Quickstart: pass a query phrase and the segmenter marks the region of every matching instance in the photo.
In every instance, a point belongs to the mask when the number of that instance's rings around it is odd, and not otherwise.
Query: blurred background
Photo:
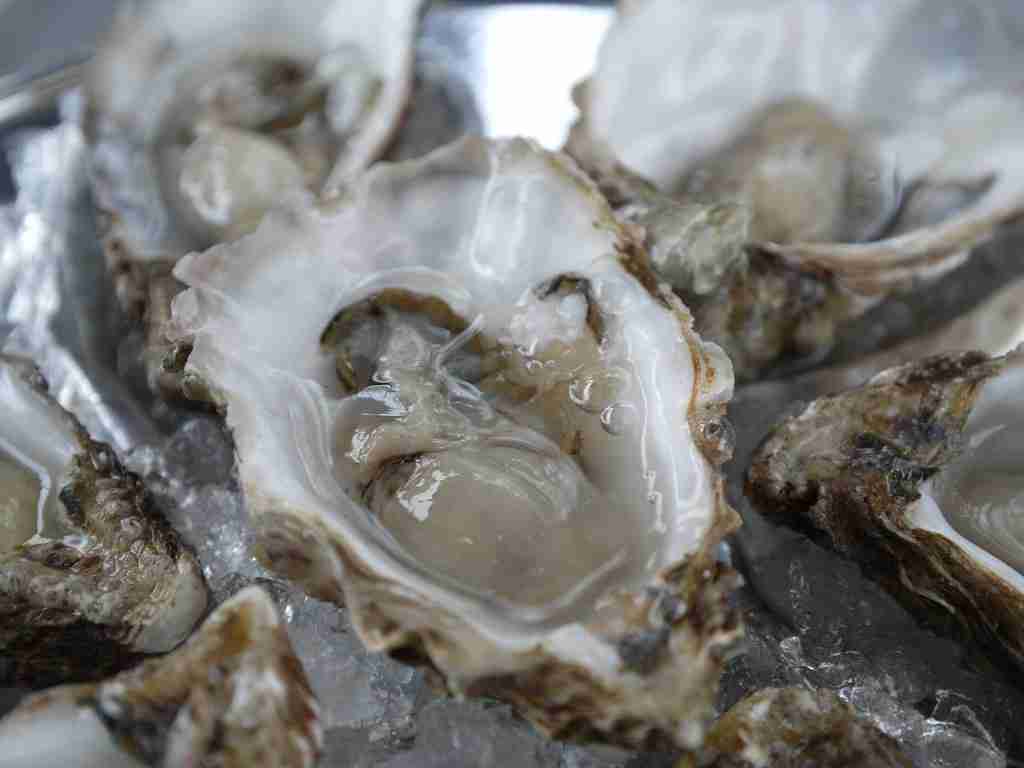
[[[77,54],[85,55],[91,50],[99,36],[108,26],[116,8],[122,0],[9,0],[0,0],[0,76],[25,68],[37,71],[51,65],[54,57],[73,57]],[[449,0],[438,5],[464,6],[469,5],[494,5],[496,0]],[[577,0],[576,5],[612,5],[612,0]],[[537,6],[542,3],[523,3]]]
[[[612,0],[580,0],[576,2],[497,2],[493,0],[437,0],[430,5],[423,27],[418,53],[455,74],[457,97],[479,117],[479,124],[466,128],[490,136],[520,134],[532,136],[550,148],[560,147],[576,112],[568,97],[571,86],[589,73],[595,59],[597,47],[611,18]],[[56,95],[77,84],[80,64],[89,58],[123,0],[0,0],[0,204],[13,199],[14,189],[4,147],[20,129],[57,124]]]

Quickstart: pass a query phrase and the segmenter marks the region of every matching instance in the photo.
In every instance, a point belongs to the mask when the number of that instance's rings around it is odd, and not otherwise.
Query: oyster
[[[719,719],[709,733],[706,743],[706,759],[699,764],[714,768],[862,768],[910,768],[911,763],[893,739],[859,716],[832,691],[798,688],[769,688],[754,693],[735,705]],[[685,757],[679,768],[693,768],[698,764]]]
[[[266,561],[317,596],[345,603],[366,646],[434,666],[454,693],[503,697],[555,735],[636,745],[664,734],[685,747],[699,744],[723,659],[742,631],[727,598],[736,577],[715,559],[719,541],[739,520],[725,501],[717,466],[732,450],[724,409],[733,389],[730,365],[719,349],[698,339],[684,306],[652,279],[630,230],[617,223],[600,194],[568,158],[519,139],[493,142],[468,137],[419,160],[373,168],[328,210],[276,211],[248,238],[182,259],[174,274],[190,288],[173,302],[176,335],[192,345],[185,380],[215,398],[235,436],[240,480]]]
[[[270,598],[259,588],[248,588],[220,606],[181,649],[99,683],[64,686],[28,698],[0,723],[0,766],[50,768],[72,765],[94,768],[140,768],[147,765],[234,768],[263,765],[285,768],[313,768],[323,742],[315,699]]]
[[[1024,349],[994,359],[977,352],[937,356],[883,372],[861,387],[816,401],[777,427],[757,450],[747,477],[747,493],[765,514],[792,525],[812,529],[839,551],[857,558],[892,591],[912,607],[944,624],[956,623],[968,635],[1024,668],[1024,536],[1020,506],[1024,491],[1020,469],[1023,421]]]
[[[29,362],[0,355],[0,411],[4,416],[0,435],[0,611],[0,681],[35,687],[69,679],[91,679],[134,662],[142,654],[166,652],[184,640],[206,609],[207,591],[198,563],[151,504],[138,477],[125,471],[109,446],[92,441],[78,422],[47,395],[45,381]]]
[[[151,383],[175,392],[172,353],[163,336],[163,324],[169,316],[169,300],[180,288],[169,273],[176,259],[185,253],[240,236],[256,226],[266,209],[281,199],[340,185],[383,153],[399,125],[412,89],[416,27],[424,0],[384,0],[367,5],[359,0],[310,0],[300,3],[233,1],[212,6],[202,0],[158,0],[139,10],[124,10],[86,77],[87,131],[92,146],[93,186],[98,209],[102,212],[101,235],[119,299],[126,309],[146,316],[146,364]]]
[[[842,50],[863,24],[894,24],[905,10],[879,4],[877,16],[844,10],[822,32],[798,37],[797,52],[761,80],[725,68],[699,73],[691,72],[708,40],[676,35],[696,9],[670,0],[625,3],[603,46],[595,74],[575,92],[582,113],[566,147],[598,180],[625,217],[644,226],[656,267],[692,309],[703,333],[727,349],[740,379],[750,379],[786,364],[815,362],[829,352],[842,325],[895,291],[914,289],[963,263],[969,251],[1024,214],[1024,174],[1019,173],[1022,148],[1015,130],[1024,114],[1018,89],[996,85],[966,93],[940,88],[914,119],[854,101],[855,87],[841,78],[863,75],[884,52],[868,46],[867,61],[842,73],[809,65],[820,50]],[[795,0],[781,10],[738,6],[711,10],[698,28],[712,34],[716,51],[730,51],[739,40],[772,39],[781,17],[806,24],[823,5],[815,0]],[[906,76],[926,94],[927,67]]]

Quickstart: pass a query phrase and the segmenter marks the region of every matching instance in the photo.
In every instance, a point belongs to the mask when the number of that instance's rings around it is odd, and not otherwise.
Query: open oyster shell
[[[947,624],[955,622],[969,635],[1024,668],[1024,535],[1020,507],[1023,491],[1020,468],[1024,423],[1024,354],[1019,350],[997,359],[978,353],[945,354],[883,372],[861,387],[813,402],[799,414],[781,423],[758,449],[747,477],[747,493],[764,513],[789,524],[812,529],[838,550],[855,558],[912,607]]]
[[[911,763],[893,739],[859,716],[832,691],[795,688],[767,688],[752,694],[735,705],[718,720],[708,734],[704,759],[698,763],[687,757],[677,768],[694,768],[699,765],[711,768],[911,768]]]
[[[166,652],[183,641],[207,608],[207,590],[197,561],[151,504],[139,479],[123,468],[109,446],[91,440],[79,423],[47,395],[45,381],[29,362],[0,355],[0,487],[0,649],[3,655],[0,678],[5,684],[37,686],[74,679],[92,679],[132,663],[141,654]]]
[[[135,768],[157,765],[167,768],[245,768],[261,765],[289,768],[313,768],[323,743],[314,696],[270,598],[259,588],[248,588],[220,606],[182,648],[97,684],[63,686],[28,698],[0,723],[0,766],[7,768],[61,768],[72,765],[88,768]]]
[[[85,86],[88,107],[86,130],[93,148],[93,189],[102,218],[101,234],[119,298],[127,309],[147,316],[147,367],[151,381],[173,392],[177,381],[162,365],[173,366],[173,353],[162,337],[171,297],[180,288],[169,274],[175,260],[186,252],[235,238],[254,228],[267,208],[290,195],[314,194],[343,183],[385,152],[400,123],[412,90],[415,36],[423,0],[308,0],[300,3],[236,0],[211,4],[202,0],[156,0],[138,9],[126,8],[90,67]]]
[[[829,352],[839,327],[894,291],[911,289],[960,265],[970,250],[1024,213],[1023,153],[1016,128],[1024,114],[1019,89],[992,79],[972,90],[937,82],[928,62],[903,63],[905,88],[921,98],[916,110],[903,110],[905,100],[879,101],[862,86],[913,26],[938,23],[917,13],[915,2],[873,4],[869,14],[852,5],[838,9],[820,0],[794,0],[778,8],[743,2],[728,5],[642,0],[624,4],[602,47],[595,74],[575,92],[582,113],[566,147],[599,181],[625,216],[645,226],[656,267],[692,309],[703,332],[727,350],[741,379],[753,378],[786,362],[811,363]],[[713,67],[699,55],[711,43],[719,57],[732,50],[744,62],[774,55],[780,59],[755,78],[731,63]],[[823,51],[835,62],[853,39],[858,43],[857,65],[834,67],[815,58]],[[783,45],[786,30],[821,24]],[[703,30],[700,35],[678,34],[688,28]]]
[[[371,169],[333,209],[275,212],[248,238],[182,259],[174,274],[191,288],[174,302],[174,323],[192,346],[185,376],[224,408],[236,442],[241,484],[268,563],[323,598],[344,602],[366,646],[432,664],[457,694],[502,696],[553,734],[636,745],[664,734],[685,747],[701,738],[724,655],[741,633],[728,598],[735,577],[715,560],[718,543],[739,521],[725,501],[717,466],[732,450],[724,409],[733,389],[729,363],[716,346],[699,341],[679,300],[652,280],[632,234],[617,223],[600,194],[568,159],[523,140],[491,142],[467,137],[420,160]]]

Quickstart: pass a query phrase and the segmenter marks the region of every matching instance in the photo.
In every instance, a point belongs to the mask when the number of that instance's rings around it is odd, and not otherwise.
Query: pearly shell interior
[[[913,520],[916,526],[935,531],[954,540],[979,563],[1024,593],[1024,399],[1024,360],[1011,354],[1003,371],[983,383],[965,427],[963,452],[922,487],[922,498],[915,507]]]

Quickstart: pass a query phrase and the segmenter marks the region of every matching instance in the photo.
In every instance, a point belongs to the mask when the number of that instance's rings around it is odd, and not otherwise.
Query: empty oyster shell
[[[36,686],[74,679],[92,679],[133,662],[141,654],[166,652],[181,642],[206,610],[207,591],[198,563],[151,504],[139,479],[123,468],[109,446],[92,441],[78,422],[47,395],[45,381],[29,362],[0,355],[0,486],[0,648],[4,657],[0,672],[3,683]]]
[[[747,480],[748,493],[768,516],[820,532],[833,547],[862,561],[886,586],[914,608],[945,620],[955,619],[967,633],[1024,666],[1024,532],[1021,528],[1022,485],[1020,467],[1024,410],[1024,350],[997,359],[975,353],[941,355],[883,372],[862,387],[816,401],[777,427],[756,452]]]
[[[1022,149],[1016,130],[1024,113],[1019,89],[994,85],[964,93],[932,83],[931,98],[914,118],[869,108],[855,82],[883,52],[870,45],[846,71],[812,65],[820,49],[836,58],[863,25],[895,25],[907,10],[880,3],[876,13],[827,8],[817,0],[793,0],[780,10],[745,3],[723,6],[646,0],[626,3],[604,42],[595,74],[575,92],[582,113],[566,147],[613,197],[622,214],[646,227],[650,250],[666,254],[654,264],[692,309],[701,331],[727,349],[740,379],[750,379],[783,363],[809,363],[824,357],[832,345],[838,328],[889,294],[937,278],[963,262],[970,250],[1024,213],[1024,174],[1020,173]],[[787,34],[779,19],[788,18],[796,26],[814,22],[819,11],[838,14],[819,32],[799,36],[781,62],[761,79],[723,66],[694,73],[709,33],[719,54],[744,40],[736,55],[749,62],[754,40]],[[703,222],[696,268],[692,260],[693,221],[726,204],[743,210],[726,221]],[[929,93],[927,68],[906,75],[922,93]],[[701,36],[678,36],[695,14],[701,18]],[[695,286],[690,272],[700,269],[716,281]],[[652,180],[654,185],[640,185],[635,173]],[[751,252],[741,257],[736,249],[744,244]]]
[[[147,367],[153,384],[162,381],[173,393],[176,379],[161,367],[170,351],[162,335],[169,299],[179,288],[169,274],[175,260],[185,253],[240,236],[256,226],[266,209],[282,198],[341,184],[384,152],[399,125],[413,84],[414,42],[422,0],[384,0],[370,4],[355,0],[310,0],[300,3],[233,0],[213,6],[202,0],[158,0],[139,10],[125,9],[90,68],[86,81],[88,135],[93,148],[93,184],[107,259],[123,306],[140,314],[147,311]]]
[[[315,698],[270,598],[260,588],[248,588],[220,606],[181,649],[100,683],[60,687],[28,698],[0,723],[0,767],[59,768],[70,764],[87,768],[138,768],[142,766],[244,768],[257,765],[310,768],[316,764],[322,741]]]
[[[832,691],[800,688],[769,688],[754,693],[735,705],[718,720],[708,734],[705,760],[699,764],[712,768],[842,768],[910,768],[911,763],[893,739],[859,716]],[[697,764],[685,759],[678,768],[693,768]]]
[[[727,599],[734,577],[715,561],[717,545],[739,520],[725,502],[717,466],[731,451],[724,407],[732,392],[731,367],[716,346],[699,341],[684,306],[651,278],[632,234],[617,223],[600,194],[567,158],[522,140],[491,142],[467,137],[420,160],[373,168],[333,210],[272,213],[251,237],[182,259],[174,274],[191,288],[174,300],[174,323],[192,345],[185,376],[213,394],[235,435],[241,483],[268,562],[318,596],[345,603],[366,646],[426,662],[442,672],[453,692],[506,698],[551,733],[637,745],[661,732],[686,747],[699,743],[724,655],[741,631]]]

